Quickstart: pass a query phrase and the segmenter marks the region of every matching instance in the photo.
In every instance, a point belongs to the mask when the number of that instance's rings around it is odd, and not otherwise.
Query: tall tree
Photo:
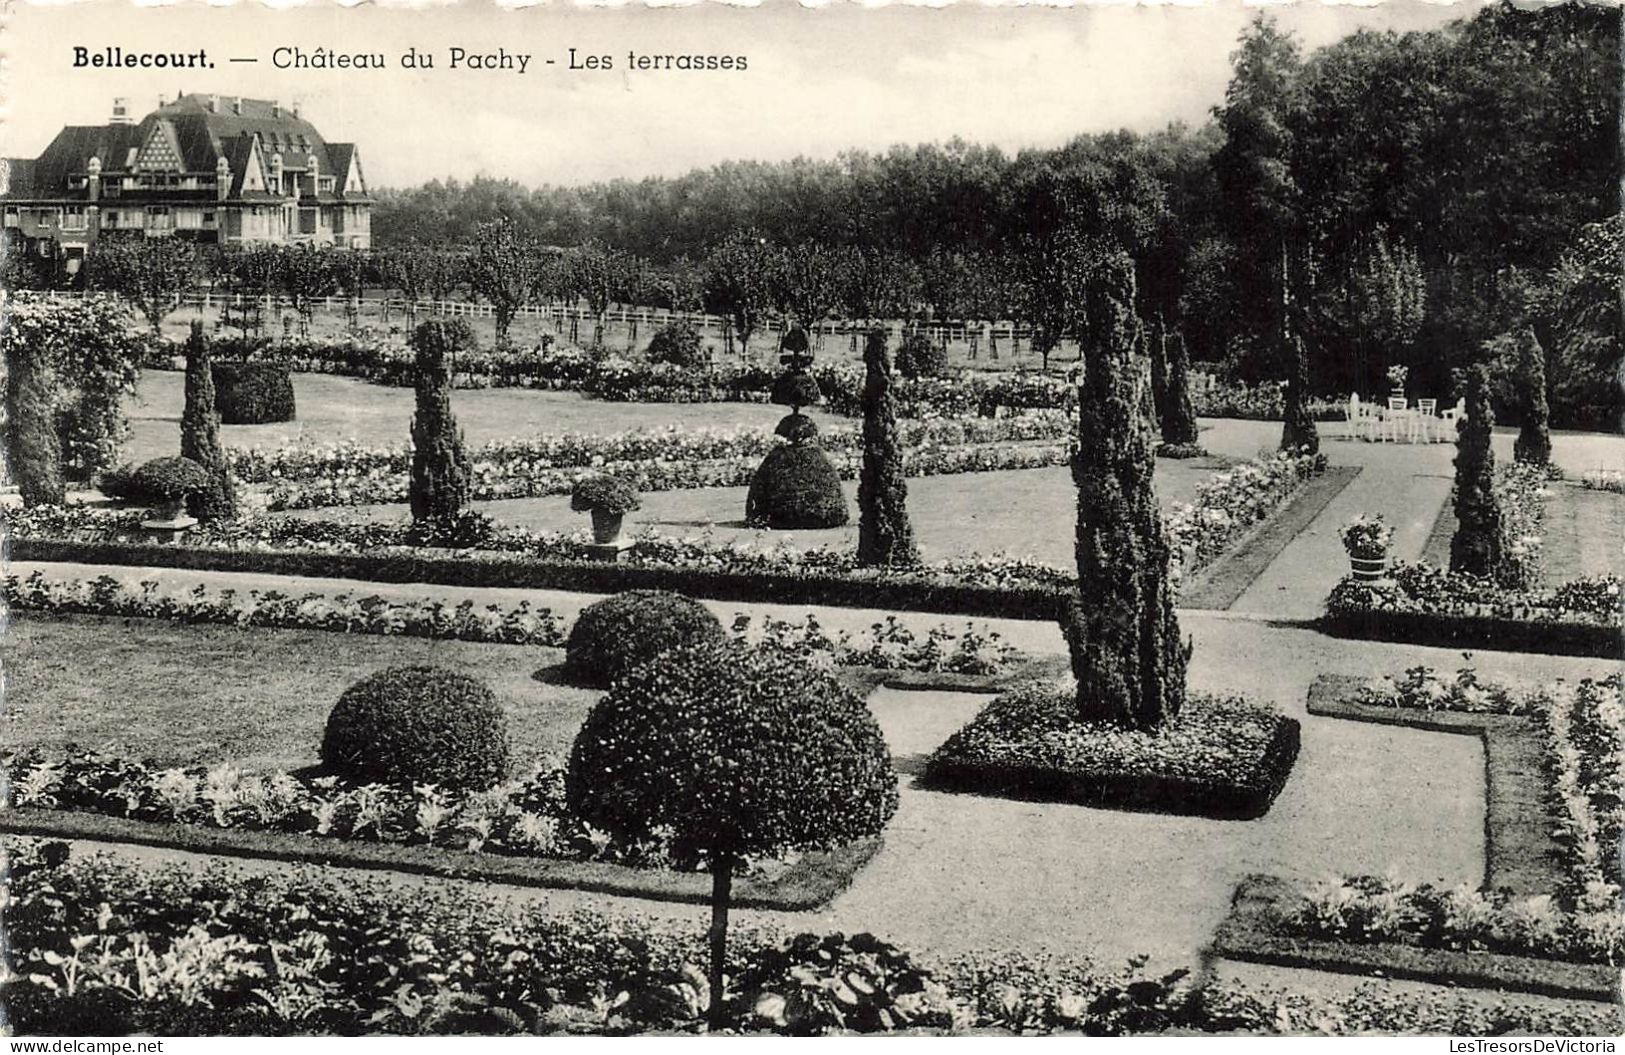
[[[184,405],[181,423],[180,455],[202,466],[211,478],[211,488],[188,495],[188,512],[203,523],[228,520],[236,516],[236,497],[234,481],[219,436],[220,415],[215,403],[215,388],[212,375],[211,348],[200,321],[193,320],[185,347]]]
[[[1309,354],[1302,336],[1294,334],[1291,338],[1292,355],[1291,370],[1284,395],[1283,429],[1279,445],[1280,451],[1315,453],[1319,451],[1318,429],[1308,407],[1310,391]]]
[[[1139,385],[1145,382],[1134,364],[1135,286],[1132,261],[1123,253],[1110,253],[1091,267],[1082,329],[1090,335],[1085,369],[1079,391],[1079,433],[1071,469],[1078,491],[1076,541],[1078,591],[1067,598],[1062,617],[1076,679],[1080,717],[1087,721],[1105,721],[1136,729],[1154,729],[1176,714],[1185,700],[1188,649],[1181,641],[1169,571],[1170,547],[1152,484],[1155,463],[1150,423],[1140,412]]]
[[[451,409],[453,355],[474,348],[473,332],[465,321],[459,320],[430,320],[420,324],[413,337],[417,371],[415,390],[416,412],[411,423],[413,454],[409,485],[409,501],[414,520],[448,521],[460,514],[471,494],[471,466],[461,431]]]
[[[1493,422],[1489,368],[1484,362],[1474,362],[1461,372],[1465,403],[1465,414],[1458,423],[1454,505],[1457,527],[1451,541],[1450,570],[1485,577],[1497,577],[1503,569],[1502,538],[1502,519],[1495,488],[1495,459],[1491,444]]]
[[[97,242],[87,261],[89,285],[120,294],[141,313],[157,336],[162,336],[162,323],[179,305],[181,297],[190,290],[199,277],[201,263],[196,244],[177,238],[104,238]]]
[[[884,330],[872,330],[867,336],[864,355],[866,375],[863,398],[864,412],[863,435],[864,450],[858,493],[860,512],[858,563],[865,566],[905,566],[919,563],[907,509],[907,488],[897,429],[895,396],[891,389],[891,366]]]

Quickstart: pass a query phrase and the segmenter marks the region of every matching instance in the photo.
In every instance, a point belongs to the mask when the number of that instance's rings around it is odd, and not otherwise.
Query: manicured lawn
[[[929,560],[983,553],[1031,556],[1058,566],[1072,566],[1077,494],[1067,467],[1046,468],[924,477],[908,480],[911,521],[923,556]],[[844,482],[851,523],[841,528],[760,533],[743,524],[747,488],[708,488],[643,494],[641,510],[629,515],[627,525],[633,533],[649,527],[666,536],[696,535],[709,531],[720,539],[758,539],[769,545],[786,540],[798,546],[856,546],[858,528],[857,481]],[[581,531],[588,527],[586,516],[571,511],[568,495],[474,504],[500,523],[548,531]],[[1198,486],[1228,463],[1215,458],[1158,461],[1155,484],[1163,510],[1193,499]],[[306,510],[289,515],[316,519],[407,520],[410,514],[404,504]]]
[[[168,763],[215,763],[228,760],[248,768],[298,768],[315,763],[328,712],[345,688],[378,669],[392,665],[434,663],[477,677],[489,684],[507,711],[515,759],[523,766],[547,753],[562,759],[598,692],[536,681],[532,674],[563,659],[560,650],[397,637],[183,625],[153,620],[13,615],[5,648],[7,742],[57,747],[70,743]]]
[[[612,433],[642,428],[756,425],[771,429],[785,412],[783,407],[737,403],[705,404],[638,404],[590,401],[578,393],[512,389],[479,389],[454,391],[453,408],[468,444],[475,446],[498,440],[544,433]],[[408,445],[414,395],[412,389],[381,386],[356,379],[309,373],[294,374],[298,418],[293,423],[221,427],[222,440],[228,447],[275,447],[292,443],[319,445],[350,439],[368,446]],[[134,462],[178,452],[179,422],[184,402],[182,373],[151,370],[142,373],[139,392],[128,408],[134,434],[125,447],[124,458]],[[817,410],[808,412],[822,424],[838,420]]]
[[[1625,575],[1625,548],[1620,544],[1625,538],[1625,495],[1583,488],[1578,482],[1562,481],[1551,484],[1552,497],[1548,501],[1545,525],[1545,561],[1547,583],[1555,585],[1578,577],[1602,574]]]

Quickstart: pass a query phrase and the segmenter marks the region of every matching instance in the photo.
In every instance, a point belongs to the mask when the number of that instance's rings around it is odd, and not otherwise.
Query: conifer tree
[[[453,354],[472,348],[473,334],[466,321],[435,319],[420,324],[413,337],[417,371],[415,390],[416,411],[411,424],[413,451],[409,491],[410,507],[415,520],[448,520],[459,515],[471,495],[471,466],[460,430],[451,409],[451,379]]]
[[[1522,407],[1521,427],[1514,446],[1515,462],[1543,467],[1550,463],[1551,445],[1548,425],[1549,413],[1544,352],[1533,329],[1529,327],[1520,336],[1517,370],[1518,394]]]
[[[1080,717],[1087,721],[1106,721],[1137,729],[1154,729],[1177,713],[1184,701],[1188,650],[1181,641],[1169,571],[1170,547],[1152,485],[1154,443],[1150,423],[1140,412],[1139,378],[1133,359],[1135,335],[1133,263],[1125,254],[1114,253],[1098,261],[1085,291],[1085,324],[1079,331],[1090,335],[1087,363],[1079,391],[1079,441],[1071,469],[1078,490],[1076,544],[1079,590],[1068,598],[1061,615],[1076,679]]]
[[[219,437],[220,416],[215,401],[210,342],[204,334],[201,322],[193,320],[185,349],[185,400],[181,424],[181,456],[202,465],[210,474],[212,485],[208,490],[188,496],[188,512],[205,523],[231,519],[236,513],[235,485]]]
[[[7,453],[10,473],[26,507],[63,504],[66,496],[62,462],[62,449],[55,422],[55,387],[52,370],[43,349],[29,342],[14,340],[6,343],[6,380],[5,384]]]
[[[864,450],[858,494],[860,512],[858,563],[865,566],[899,566],[919,562],[906,506],[907,490],[896,422],[896,400],[891,388],[890,364],[885,331],[877,328],[868,334],[864,354],[866,370],[863,435]]]
[[[1168,413],[1169,382],[1168,375],[1168,343],[1166,327],[1159,316],[1150,336],[1147,349],[1150,360],[1151,393],[1156,425],[1160,432]]]
[[[1458,423],[1454,507],[1457,523],[1450,550],[1450,570],[1486,577],[1496,576],[1502,566],[1502,521],[1494,486],[1495,458],[1491,447],[1492,425],[1489,369],[1483,362],[1471,364],[1462,372],[1466,413]]]
[[[1193,445],[1199,440],[1195,411],[1189,392],[1189,357],[1182,335],[1175,333],[1168,347],[1166,390],[1161,420],[1161,435],[1164,443],[1172,445]]]
[[[1306,451],[1311,454],[1319,452],[1318,430],[1307,407],[1309,382],[1309,356],[1302,336],[1294,335],[1290,339],[1291,360],[1289,377],[1286,388],[1282,432],[1279,449],[1288,452]]]

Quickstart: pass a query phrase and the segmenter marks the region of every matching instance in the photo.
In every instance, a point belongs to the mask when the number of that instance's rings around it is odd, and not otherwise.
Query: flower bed
[[[1299,748],[1298,722],[1237,699],[1193,698],[1176,718],[1155,733],[1129,731],[1102,723],[1082,723],[1076,719],[1076,701],[1070,692],[1036,682],[996,699],[930,757],[923,776],[928,784],[945,788],[1034,799],[1225,817],[1257,817],[1265,813],[1287,779]]]
[[[697,1029],[706,1001],[703,934],[696,927],[653,918],[484,903],[460,888],[412,887],[311,868],[245,875],[219,867],[196,872],[175,864],[134,866],[103,856],[71,853],[65,844],[12,840],[8,932],[12,966],[5,992],[12,1027],[23,1035],[177,1035],[625,1033]],[[1081,958],[1015,953],[973,954],[933,963],[866,936],[787,935],[762,925],[736,924],[729,934],[729,1022],[735,1029],[780,1032],[994,1029],[1112,1035],[1181,1029],[1272,1032],[1432,1032],[1602,1036],[1618,1030],[1619,1010],[1559,1008],[1503,999],[1492,1005],[1452,995],[1420,997],[1369,986],[1339,999],[1276,993],[1235,985],[1199,989],[1181,972],[1148,975],[1135,960],[1124,970],[1104,970]]]
[[[1322,625],[1331,632],[1357,637],[1462,647],[1473,647],[1624,658],[1621,577],[1601,576],[1578,579],[1548,590],[1520,590],[1469,574],[1445,572],[1426,564],[1397,562],[1388,580],[1362,581],[1347,576],[1331,591]]]
[[[1595,469],[1584,473],[1581,478],[1582,485],[1585,489],[1625,494],[1625,471],[1619,470]]]

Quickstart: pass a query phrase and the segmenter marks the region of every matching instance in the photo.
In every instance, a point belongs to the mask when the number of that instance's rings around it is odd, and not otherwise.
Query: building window
[[[315,235],[317,229],[317,216],[318,210],[314,208],[300,208],[299,213],[299,234]]]
[[[61,226],[63,230],[86,230],[88,223],[83,206],[67,206],[63,208]]]
[[[168,206],[149,206],[146,211],[147,215],[147,227],[149,231],[167,231],[172,229],[173,223]]]
[[[332,229],[335,234],[343,234],[345,230],[345,209],[342,207],[331,210],[331,221]]]
[[[117,228],[119,225],[119,213],[115,211],[104,212],[103,221],[104,228]]]

